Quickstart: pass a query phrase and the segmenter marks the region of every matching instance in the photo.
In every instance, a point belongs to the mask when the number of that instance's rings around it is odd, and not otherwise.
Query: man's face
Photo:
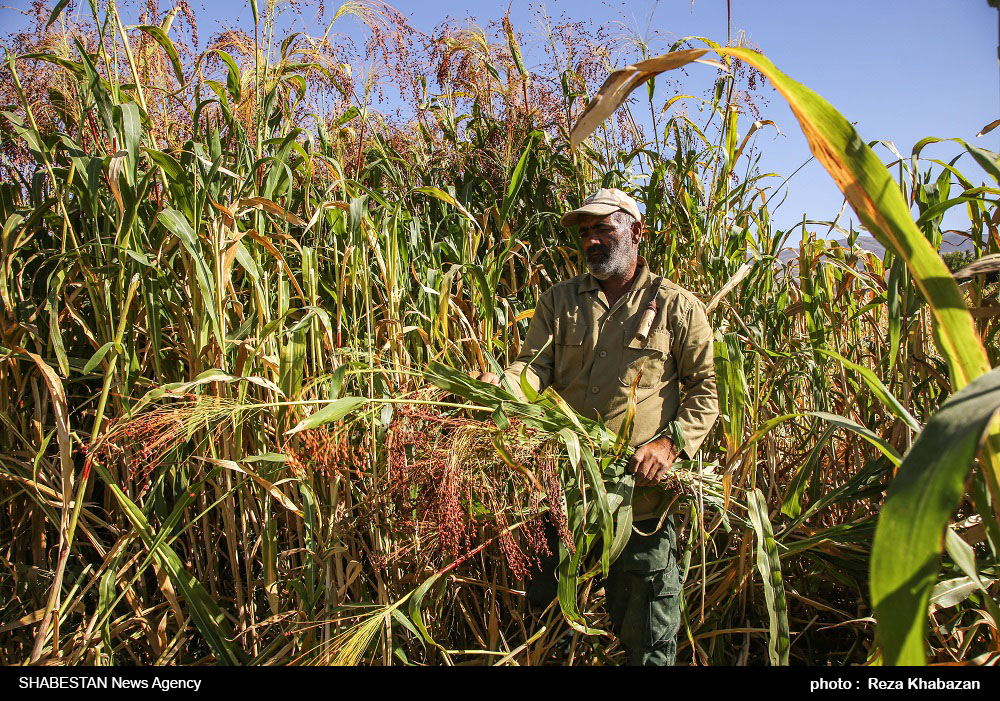
[[[617,276],[625,278],[633,268],[637,259],[638,246],[638,236],[633,229],[638,228],[625,224],[632,219],[617,212],[606,216],[590,215],[582,215],[579,220],[579,234],[582,248],[589,271],[597,279],[604,280]]]

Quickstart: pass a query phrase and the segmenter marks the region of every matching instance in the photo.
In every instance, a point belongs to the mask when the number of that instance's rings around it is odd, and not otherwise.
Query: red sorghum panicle
[[[573,547],[562,506],[562,491],[556,452],[546,446],[545,436],[513,421],[503,435],[515,461],[534,472],[547,494],[542,494],[524,477],[505,463],[496,452],[491,439],[498,429],[493,423],[442,415],[424,406],[399,406],[386,438],[387,462],[386,486],[380,496],[379,512],[387,528],[400,537],[414,536],[420,541],[419,554],[429,559],[432,566],[455,560],[482,543],[493,540],[514,579],[524,578],[540,555],[550,553],[544,534],[544,517],[552,520],[564,542]],[[556,505],[543,517],[549,503]]]
[[[88,448],[87,467],[95,460],[109,466],[116,465],[122,477],[142,490],[148,488],[152,474],[183,443],[205,429],[217,434],[220,429],[220,419],[231,415],[232,404],[214,397],[201,397],[193,395],[181,395],[177,403],[155,409],[125,421],[112,425],[102,437]]]
[[[345,422],[337,422],[330,425],[304,431],[285,447],[289,466],[296,475],[301,477],[309,473],[330,476],[352,472],[359,477],[368,461],[368,454],[360,437],[352,437],[350,429]]]

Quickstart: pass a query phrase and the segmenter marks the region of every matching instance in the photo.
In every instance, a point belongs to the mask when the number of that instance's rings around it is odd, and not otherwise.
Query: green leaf
[[[78,77],[84,78],[88,75],[86,69],[82,63],[63,58],[54,54],[46,53],[30,53],[21,55],[19,58],[40,60],[57,65],[72,73]]]
[[[28,143],[29,147],[38,154],[38,160],[43,160],[47,151],[46,147],[38,132],[24,124],[20,117],[11,112],[5,111],[0,112],[12,125],[16,133]]]
[[[360,112],[356,106],[352,106],[345,111],[335,122],[336,126],[342,126],[358,116]]]
[[[157,166],[163,169],[169,182],[185,180],[185,174],[179,163],[171,155],[157,150],[143,147],[143,150]]]
[[[501,402],[497,407],[492,414],[492,419],[498,428],[502,431],[504,431],[508,429],[510,425],[509,419]]]
[[[179,56],[178,52],[172,41],[164,30],[158,26],[146,25],[138,25],[130,28],[137,29],[145,33],[155,40],[163,49],[166,53],[171,63],[177,80],[180,85],[184,84],[183,68]]]
[[[949,608],[968,599],[974,593],[982,589],[981,582],[966,576],[941,581],[934,586],[930,594],[929,605],[933,608]],[[992,584],[995,580],[988,578],[986,584]]]
[[[120,110],[121,129],[124,149],[127,151],[129,159],[129,171],[128,176],[130,184],[135,185],[135,167],[137,162],[142,135],[141,117],[139,107],[134,103],[126,103],[117,107],[115,111]]]
[[[114,345],[114,341],[109,341],[101,346],[91,357],[87,362],[82,370],[83,374],[89,374],[94,368],[98,366],[110,348]]]
[[[68,4],[69,0],[59,0],[59,2],[55,5],[45,26],[46,29],[54,23],[65,7]]]
[[[835,430],[835,426],[828,426],[812,449],[804,462],[796,471],[792,479],[789,483],[782,501],[781,512],[794,519],[801,514],[801,499],[810,478],[819,460],[822,450]]]
[[[208,646],[215,655],[216,664],[241,665],[247,663],[248,657],[244,651],[232,642],[235,637],[224,613],[198,580],[183,565],[182,561],[166,543],[155,539],[146,517],[137,505],[125,495],[98,460],[91,463],[121,506],[124,512],[162,569],[166,571],[171,580],[184,596],[195,624]]]
[[[538,142],[543,136],[542,131],[534,130],[528,136],[523,151],[512,173],[500,211],[500,226],[502,227],[507,219],[511,208],[525,178],[529,158],[537,147]]]
[[[390,610],[391,617],[395,620],[414,636],[424,649],[426,649],[422,635],[411,621],[400,611],[396,607]]]
[[[347,396],[340,399],[335,400],[320,410],[299,422],[295,427],[286,432],[287,436],[301,431],[311,429],[335,421],[339,420],[351,412],[368,402],[364,397]]]
[[[982,593],[988,610],[995,621],[1000,621],[1000,607],[992,597],[985,582],[981,577],[977,566],[975,552],[969,544],[951,528],[946,530],[945,547],[948,554],[963,573],[973,581]]]
[[[59,297],[65,276],[65,270],[59,269],[51,276],[45,305],[49,315],[49,335],[60,370],[64,378],[69,376],[69,364],[60,329],[58,307]]]
[[[440,388],[468,400],[486,405],[494,408],[504,402],[514,402],[516,397],[501,388],[472,378],[465,373],[432,360],[427,367],[425,375],[430,382]]]
[[[786,601],[778,551],[769,519],[766,500],[760,489],[755,489],[749,494],[748,505],[749,514],[756,536],[757,567],[763,580],[765,596],[769,617],[769,657],[772,665],[788,665],[788,652],[790,645]]]
[[[877,398],[881,401],[884,406],[905,423],[914,431],[921,431],[921,426],[902,404],[882,383],[871,369],[855,364],[832,350],[817,348],[817,352],[834,358],[841,362],[844,366],[858,372]]]
[[[463,205],[451,195],[437,187],[430,186],[414,188],[413,192],[417,192],[431,196],[454,207],[478,229],[479,224]]]
[[[919,434],[900,465],[895,479],[889,487],[876,530],[871,559],[871,590],[883,658],[886,664],[923,665],[926,661],[924,639],[928,598],[936,580],[946,527],[962,494],[964,483],[984,432],[1000,404],[1000,369],[996,369],[975,380],[947,400]]]
[[[585,475],[593,497],[590,504],[597,503],[597,522],[601,529],[602,540],[601,547],[601,569],[603,574],[607,575],[610,563],[610,553],[614,539],[614,522],[612,518],[608,495],[593,452],[588,446],[581,446],[581,452]]]
[[[200,242],[187,219],[178,211],[171,208],[166,208],[158,213],[157,218],[172,233],[176,235],[194,262],[196,273],[196,280],[204,298],[204,307],[211,320],[219,347],[224,349],[225,345],[219,319],[216,309],[213,279],[207,264],[202,256]]]
[[[615,508],[615,520],[614,533],[609,550],[609,562],[613,563],[621,555],[631,536],[634,516],[632,504],[634,493],[634,476],[627,472],[614,486],[613,491],[609,493],[609,498],[619,502]]]
[[[602,630],[590,627],[583,616],[579,611],[577,603],[578,589],[578,577],[579,566],[584,555],[588,552],[594,536],[586,534],[582,529],[572,528],[577,534],[574,552],[570,553],[565,544],[560,541],[559,545],[560,555],[560,561],[558,567],[558,586],[557,591],[560,608],[566,621],[574,630],[585,635],[599,635],[605,633]]]
[[[575,470],[578,466],[581,459],[581,447],[579,435],[569,428],[560,429],[557,434],[566,447],[567,455],[571,465]]]
[[[293,400],[298,400],[301,391],[304,369],[306,346],[306,329],[301,325],[288,330],[288,339],[280,346],[279,357],[279,385],[286,396]]]
[[[408,603],[409,618],[419,631],[421,635],[426,642],[440,648],[443,647],[435,642],[428,630],[424,621],[422,609],[424,598],[438,579],[442,576],[443,572],[437,572],[423,582],[410,596]]]
[[[806,412],[804,413],[821,418],[829,422],[855,432],[880,450],[895,465],[899,465],[901,459],[897,451],[887,442],[871,430],[845,417],[817,411]]]

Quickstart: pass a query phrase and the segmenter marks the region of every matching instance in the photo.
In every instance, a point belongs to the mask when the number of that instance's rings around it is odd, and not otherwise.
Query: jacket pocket
[[[573,377],[582,372],[584,363],[584,342],[587,330],[579,316],[566,316],[558,320],[554,335],[554,384],[559,388],[563,388],[569,384]]]
[[[636,387],[643,388],[652,388],[660,383],[673,360],[671,352],[671,339],[669,331],[654,329],[648,338],[644,341],[633,335],[627,336],[622,352],[622,371],[619,378],[622,385],[630,387],[637,375],[642,374]]]

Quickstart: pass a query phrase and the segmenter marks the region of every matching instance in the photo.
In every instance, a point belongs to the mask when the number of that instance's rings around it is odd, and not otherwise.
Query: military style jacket
[[[530,364],[526,376],[532,387],[539,391],[550,385],[578,412],[594,420],[599,413],[611,431],[617,432],[625,418],[631,384],[639,376],[635,391],[636,407],[631,445],[643,444],[667,430],[670,422],[677,421],[684,438],[684,453],[691,458],[709,433],[718,414],[712,330],[703,304],[690,292],[664,278],[651,275],[642,257],[632,287],[611,306],[597,279],[586,273],[555,285],[541,295],[518,358],[504,371],[513,389],[520,394],[519,379],[522,369]],[[654,315],[647,336],[640,334],[644,313]],[[532,358],[548,343],[534,363]]]

